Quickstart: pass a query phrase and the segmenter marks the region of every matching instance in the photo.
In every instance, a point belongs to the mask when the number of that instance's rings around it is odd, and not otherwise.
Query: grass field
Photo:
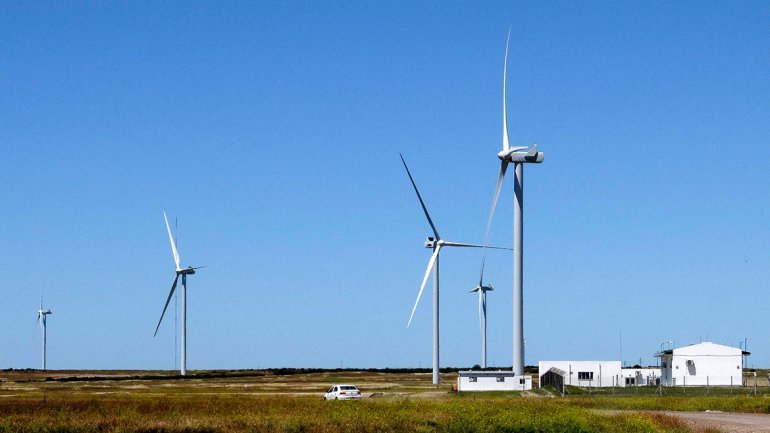
[[[166,372],[64,371],[5,371],[0,374],[0,432],[327,432],[350,431],[375,432],[678,432],[697,431],[674,418],[648,413],[603,413],[599,409],[667,410],[713,410],[770,413],[770,396],[749,394],[751,388],[735,388],[730,395],[723,389],[686,389],[687,395],[677,394],[677,389],[667,389],[664,397],[653,395],[654,388],[605,389],[590,394],[574,388],[572,395],[561,397],[542,390],[523,393],[450,393],[450,386],[457,374],[442,374],[443,385],[437,388],[430,385],[430,373],[366,372],[285,372],[278,375],[268,371],[196,372],[184,380]],[[322,402],[323,391],[332,383],[356,383],[365,394],[375,393],[374,397],[352,402]]]

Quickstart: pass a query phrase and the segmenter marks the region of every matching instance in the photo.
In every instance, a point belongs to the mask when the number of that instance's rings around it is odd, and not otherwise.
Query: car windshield
[[[354,386],[341,386],[340,389],[343,390],[356,390],[358,389]]]

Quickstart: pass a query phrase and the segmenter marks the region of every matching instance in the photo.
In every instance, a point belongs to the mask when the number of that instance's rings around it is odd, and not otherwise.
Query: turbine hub
[[[184,275],[189,275],[197,273],[193,267],[188,267],[188,268],[177,270],[177,274]]]
[[[514,157],[514,154],[520,153],[520,151],[528,149],[526,146],[514,146],[505,151],[505,149],[498,152],[498,158],[504,161],[511,162]]]

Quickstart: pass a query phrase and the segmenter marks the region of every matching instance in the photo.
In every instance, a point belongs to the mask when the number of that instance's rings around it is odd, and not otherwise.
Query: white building
[[[519,391],[530,390],[532,387],[532,377],[528,375],[520,376],[516,376],[514,372],[510,371],[460,371],[458,374],[457,391]]]
[[[736,348],[707,342],[671,349],[655,354],[661,361],[661,381],[663,385],[670,386],[729,386],[733,385],[740,386],[742,382],[742,375],[743,357],[751,354]]]
[[[553,367],[564,372],[564,384],[583,387],[601,387],[624,386],[624,382],[621,373],[621,361],[539,361],[539,373],[541,377]]]
[[[661,368],[621,368],[621,382],[620,386],[650,386],[659,384],[659,380],[661,376]]]

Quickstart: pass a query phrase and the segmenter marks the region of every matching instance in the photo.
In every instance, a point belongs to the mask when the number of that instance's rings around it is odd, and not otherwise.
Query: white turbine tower
[[[434,274],[433,283],[433,361],[432,365],[433,369],[432,381],[434,385],[439,385],[439,253],[442,247],[460,247],[483,248],[483,245],[449,242],[442,239],[437,230],[429,214],[425,204],[402,155],[400,155],[403,164],[429,224],[435,237],[428,237],[424,247],[433,249],[418,295],[409,319],[408,326],[409,328],[425,286],[432,269]],[[494,249],[507,249],[498,247],[486,247]]]
[[[186,360],[186,313],[187,290],[186,283],[187,275],[195,274],[195,270],[203,267],[194,267],[190,266],[183,269],[180,265],[180,260],[176,244],[170,229],[167,217],[165,212],[163,212],[165,222],[176,268],[175,267],[176,276],[171,287],[169,294],[155,331],[154,336],[156,336],[160,325],[162,321],[167,308],[176,288],[180,275],[182,278],[182,300],[181,317],[182,327],[181,344],[180,367],[180,375],[187,375]]]
[[[513,245],[514,249],[513,266],[513,372],[517,375],[522,375],[524,366],[523,310],[523,167],[525,163],[541,163],[544,158],[544,153],[538,151],[536,144],[528,148],[525,146],[511,147],[509,143],[506,101],[506,85],[508,50],[510,35],[509,29],[504,62],[503,99],[503,147],[497,156],[501,160],[501,164],[485,236],[485,246],[488,242],[492,220],[508,164],[513,163],[515,169],[513,227]]]
[[[46,355],[47,333],[47,321],[46,316],[53,313],[50,309],[43,309],[43,297],[41,293],[40,308],[38,311],[37,322],[41,325],[42,339],[42,369],[46,371]]]

